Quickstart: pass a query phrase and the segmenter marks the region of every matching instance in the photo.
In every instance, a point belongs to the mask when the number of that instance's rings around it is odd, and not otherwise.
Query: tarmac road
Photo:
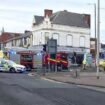
[[[105,93],[96,91],[83,88],[79,87],[75,85],[72,85],[58,82],[50,81],[46,79],[41,78],[37,76],[24,74],[20,74],[16,73],[17,74],[9,73],[0,73],[0,105],[105,105]]]

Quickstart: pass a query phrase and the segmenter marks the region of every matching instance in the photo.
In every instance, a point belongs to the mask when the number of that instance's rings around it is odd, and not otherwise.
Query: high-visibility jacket
[[[87,63],[86,60],[83,60],[83,64],[86,64]]]

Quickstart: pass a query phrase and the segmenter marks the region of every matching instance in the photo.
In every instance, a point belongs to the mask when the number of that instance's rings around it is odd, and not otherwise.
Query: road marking
[[[90,86],[76,85],[79,87],[92,90],[103,92],[105,92],[105,88],[98,87]]]
[[[33,73],[28,73],[28,76],[35,76],[35,74]]]
[[[41,79],[51,82],[63,84],[67,84],[65,83],[61,82],[49,79],[42,77]]]

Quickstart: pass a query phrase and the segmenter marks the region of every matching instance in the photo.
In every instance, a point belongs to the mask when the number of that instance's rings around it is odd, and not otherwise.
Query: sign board
[[[86,49],[82,48],[75,48],[62,46],[58,46],[57,51],[61,51],[70,52],[84,52],[82,53],[86,52]]]
[[[53,54],[55,54],[57,51],[57,40],[55,39],[49,39],[47,43],[47,49],[48,53]]]

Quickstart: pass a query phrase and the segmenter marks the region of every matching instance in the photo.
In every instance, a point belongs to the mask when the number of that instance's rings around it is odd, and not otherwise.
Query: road
[[[36,76],[32,76],[25,74],[20,74],[0,73],[0,105],[105,105],[105,93],[91,90],[89,89],[79,87],[75,85],[66,84],[52,81],[47,80]]]

